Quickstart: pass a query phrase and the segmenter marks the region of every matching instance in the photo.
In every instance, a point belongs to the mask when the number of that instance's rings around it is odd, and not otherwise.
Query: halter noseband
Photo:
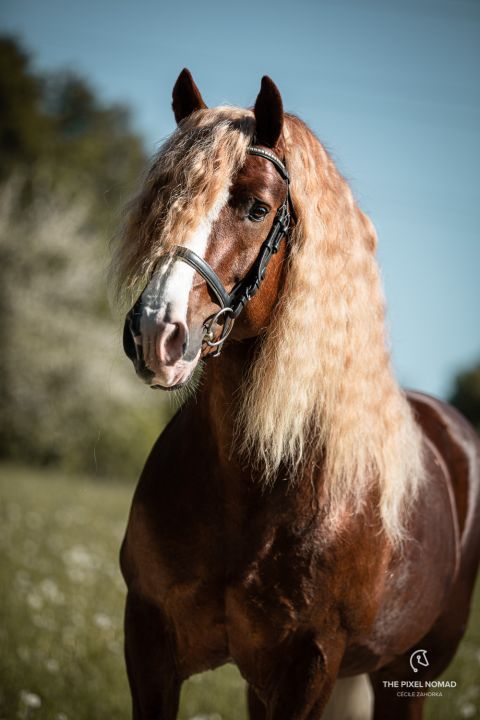
[[[181,260],[193,268],[205,281],[215,296],[221,309],[205,321],[204,326],[205,330],[204,341],[208,346],[217,349],[209,355],[214,358],[220,355],[223,344],[233,328],[235,320],[248,302],[257,292],[265,276],[267,266],[272,256],[278,251],[281,240],[287,235],[291,216],[295,217],[289,186],[290,181],[288,172],[285,166],[275,154],[261,147],[249,146],[247,150],[247,154],[261,157],[271,161],[287,184],[287,192],[283,203],[277,210],[274,221],[266,239],[261,246],[256,259],[244,278],[237,283],[229,294],[214,270],[204,259],[189,248],[177,245],[173,247],[171,255],[173,259]],[[215,327],[223,317],[224,321],[220,338],[214,341]]]

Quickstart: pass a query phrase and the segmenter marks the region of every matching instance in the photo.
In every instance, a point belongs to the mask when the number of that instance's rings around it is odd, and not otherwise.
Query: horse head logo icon
[[[423,649],[418,649],[413,652],[410,657],[410,665],[415,674],[420,669],[415,665],[419,665],[428,668],[429,664],[426,653],[427,651]]]

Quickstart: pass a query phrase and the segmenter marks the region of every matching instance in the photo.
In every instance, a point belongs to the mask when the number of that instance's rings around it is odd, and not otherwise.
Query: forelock
[[[202,220],[212,212],[220,196],[226,194],[234,176],[245,160],[246,150],[254,131],[254,117],[251,111],[232,107],[221,107],[197,111],[184,120],[160,149],[153,162],[140,192],[130,206],[126,223],[117,245],[112,266],[112,275],[120,288],[134,292],[151,272],[159,257],[173,245],[182,245]]]

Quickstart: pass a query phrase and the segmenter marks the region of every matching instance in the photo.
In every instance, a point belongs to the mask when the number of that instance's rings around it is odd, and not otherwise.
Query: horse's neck
[[[198,400],[199,409],[209,426],[215,444],[221,456],[226,455],[231,456],[235,437],[239,403],[239,392],[252,360],[254,345],[253,341],[248,340],[242,342],[232,343],[224,350],[220,358],[207,360],[204,378]]]
[[[229,506],[250,506],[252,512],[263,507],[265,503],[270,504],[274,512],[280,516],[288,512],[291,522],[292,512],[298,515],[299,521],[308,523],[311,515],[318,511],[317,501],[318,485],[321,481],[320,463],[311,464],[301,472],[302,478],[295,478],[301,481],[295,484],[295,493],[291,492],[291,483],[285,482],[286,470],[281,471],[278,482],[273,482],[266,493],[260,466],[241,449],[241,430],[238,426],[238,410],[242,385],[254,355],[254,341],[245,341],[231,344],[225,349],[220,358],[208,361],[199,396],[192,401],[191,408],[197,415],[198,426],[202,433],[208,434],[208,443],[215,459],[215,469],[224,492],[232,501]]]

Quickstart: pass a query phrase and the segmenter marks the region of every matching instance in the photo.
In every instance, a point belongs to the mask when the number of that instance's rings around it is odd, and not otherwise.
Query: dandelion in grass
[[[109,651],[113,654],[116,655],[122,655],[123,651],[123,648],[120,642],[114,640],[110,642],[109,642],[107,646]]]
[[[88,549],[81,545],[75,545],[64,553],[63,558],[64,563],[68,566],[73,565],[85,570],[91,570],[96,568],[97,564],[96,560],[89,551]]]
[[[40,708],[42,704],[42,701],[39,695],[28,690],[21,690],[19,696],[19,703],[20,709],[19,716],[22,720],[26,720],[32,716],[34,712]]]
[[[113,624],[111,617],[104,613],[95,613],[94,618],[94,624],[98,627],[102,629],[110,629]]]
[[[466,719],[475,717],[477,713],[475,705],[472,703],[466,703],[461,706],[460,713],[461,711],[461,717]]]
[[[59,663],[56,659],[52,658],[48,658],[45,664],[47,671],[53,674],[58,673],[60,667]]]
[[[65,600],[65,596],[60,590],[57,584],[54,580],[50,578],[45,578],[40,584],[40,590],[42,594],[45,599],[53,604],[59,605],[64,604]]]
[[[42,609],[44,603],[42,596],[35,590],[33,590],[27,594],[27,602],[30,607],[34,610],[38,610]]]

